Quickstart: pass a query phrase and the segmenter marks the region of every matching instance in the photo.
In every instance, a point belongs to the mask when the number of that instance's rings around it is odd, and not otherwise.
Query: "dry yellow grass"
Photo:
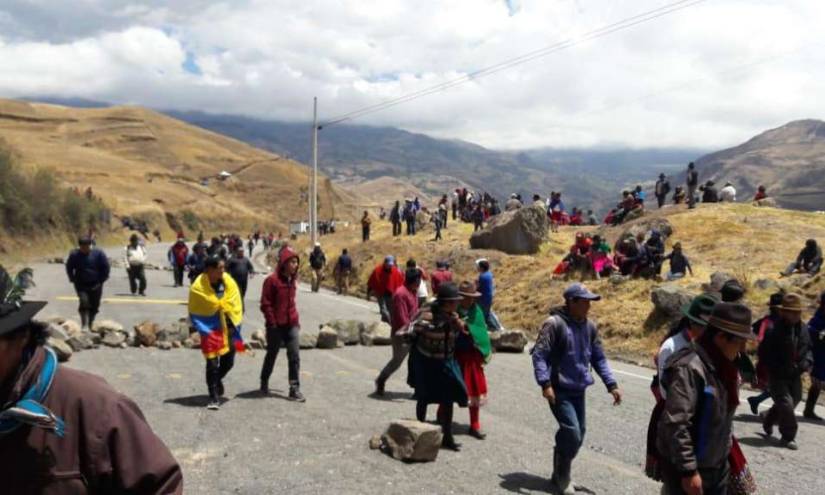
[[[301,164],[212,132],[195,127],[155,112],[136,107],[81,109],[0,99],[0,135],[18,156],[20,165],[26,168],[49,167],[65,185],[85,190],[88,186],[111,207],[116,215],[141,216],[167,235],[171,232],[165,218],[168,212],[180,218],[182,210],[191,210],[201,219],[204,230],[245,232],[257,227],[269,230],[285,230],[288,221],[306,219],[309,169]],[[363,206],[353,195],[335,186],[325,177],[319,180],[320,218],[353,218]],[[233,173],[233,177],[224,182],[213,180],[223,169]],[[205,188],[200,182],[206,177],[213,178]]]
[[[364,296],[366,280],[373,267],[388,254],[395,255],[402,265],[411,256],[429,271],[433,270],[437,259],[449,259],[458,280],[475,279],[474,260],[482,256],[490,259],[496,281],[497,293],[494,306],[506,327],[521,328],[533,333],[544,319],[550,307],[561,303],[561,293],[568,282],[552,279],[551,272],[572,243],[576,232],[587,228],[562,228],[560,233],[551,235],[538,254],[531,256],[511,256],[495,251],[469,249],[470,225],[451,222],[441,242],[432,242],[432,227],[414,237],[400,236],[393,239],[389,222],[375,221],[371,238],[367,243],[360,242],[360,226],[353,225],[321,240],[329,262],[325,286],[333,286],[332,266],[343,247],[348,248],[353,258],[356,273],[352,291]],[[777,279],[780,270],[794,259],[807,238],[813,237],[825,242],[825,214],[755,207],[744,204],[701,205],[695,210],[668,208],[654,214],[666,216],[673,226],[674,234],[668,242],[668,250],[673,242],[681,241],[694,269],[694,275],[676,283],[698,294],[713,272],[723,271],[736,275],[748,288],[746,301],[758,316],[763,312],[770,291],[757,290],[752,283],[763,278]],[[658,282],[643,280],[631,280],[619,285],[603,280],[587,282],[588,286],[603,295],[603,301],[594,304],[593,313],[610,351],[645,362],[660,342],[667,322],[649,318],[651,312],[650,291]],[[825,286],[825,279],[821,276],[811,281],[810,287],[798,289],[811,302]],[[306,260],[310,247],[307,239],[301,238],[294,244],[303,255],[302,276],[309,278],[309,270]],[[623,229],[619,227],[605,229],[611,243]]]

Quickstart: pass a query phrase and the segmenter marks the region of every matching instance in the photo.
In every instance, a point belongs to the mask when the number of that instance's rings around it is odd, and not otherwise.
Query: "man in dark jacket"
[[[666,177],[663,172],[655,184],[654,192],[658,203],[658,207],[661,208],[665,203],[667,194],[670,192],[670,184]]]
[[[774,425],[778,424],[781,437],[781,444],[789,449],[794,450],[798,448],[795,439],[798,428],[794,410],[801,400],[802,392],[801,376],[812,368],[811,344],[807,327],[801,320],[802,300],[798,294],[789,293],[784,296],[781,305],[777,307],[779,318],[765,336],[759,346],[759,358],[766,366],[769,379],[769,391],[774,404],[763,418],[763,430],[767,437],[772,437]]]
[[[689,162],[688,168],[686,176],[686,180],[688,199],[688,207],[691,209],[695,208],[696,194],[696,190],[698,187],[698,173],[695,169],[695,166],[693,162]]]
[[[193,251],[187,258],[188,277],[190,281],[190,285],[204,271],[205,267],[205,262],[207,257],[206,252],[206,245],[202,243],[198,243],[193,246]]]
[[[401,211],[400,202],[396,201],[390,213],[389,218],[392,224],[393,232],[393,236],[401,235],[402,230],[401,217]]]
[[[313,275],[311,288],[312,292],[319,292],[320,284],[323,278],[323,270],[326,265],[326,258],[320,243],[316,242],[314,246],[313,250],[310,254],[309,260]]]
[[[580,283],[573,283],[564,292],[565,307],[552,311],[550,317],[543,324],[535,345],[531,352],[535,377],[559,425],[555,440],[553,471],[551,482],[554,491],[565,495],[574,493],[571,477],[572,462],[582,445],[585,432],[585,390],[595,382],[589,369],[594,368],[618,406],[621,402],[622,396],[604,353],[595,323],[588,316],[591,302],[600,300],[600,296],[593,293]]]
[[[670,495],[723,495],[727,493],[729,474],[729,456],[731,445],[732,422],[738,400],[738,372],[734,362],[738,354],[744,350],[746,342],[754,338],[751,328],[751,312],[746,306],[734,303],[718,303],[714,308],[704,333],[698,341],[674,354],[667,363],[662,380],[662,386],[666,391],[665,408],[658,424],[657,445],[661,458],[665,490]]]
[[[90,238],[84,237],[78,240],[79,247],[71,252],[66,262],[66,272],[70,282],[74,285],[79,301],[79,311],[82,327],[91,329],[96,315],[99,311],[100,303],[104,284],[109,277],[110,265],[107,257],[102,251],[92,247],[92,242]]]
[[[347,295],[349,288],[349,280],[352,270],[352,260],[348,253],[348,249],[344,248],[336,263],[334,270],[336,281],[337,293],[340,294]]]
[[[715,184],[712,180],[708,180],[702,189],[703,190],[702,201],[704,203],[716,203],[719,201],[718,196],[718,192],[715,186]]]
[[[58,364],[56,354],[43,344],[47,337],[46,326],[31,320],[46,303],[6,299],[10,288],[6,285],[0,288],[0,360],[0,455],[3,475],[3,494],[81,494],[126,493],[179,494],[183,492],[183,480],[180,468],[168,449],[150,428],[137,405],[111,387],[100,377]]]
[[[260,308],[264,316],[266,327],[267,350],[260,376],[260,391],[266,396],[269,392],[269,380],[279,351],[282,346],[286,346],[288,363],[288,376],[290,388],[289,399],[303,403],[305,399],[300,390],[299,374],[300,370],[299,341],[300,322],[296,304],[297,280],[299,257],[291,248],[287,247],[281,250],[276,270],[265,279],[261,294]]]
[[[818,273],[822,266],[823,262],[823,254],[815,239],[808,239],[804,247],[800,252],[795,262],[790,264],[785,271],[781,272],[781,275],[786,276],[790,275],[797,271],[801,273],[806,273],[812,276]]]
[[[234,256],[226,262],[226,270],[235,281],[240,289],[242,300],[245,298],[249,278],[255,275],[254,267],[251,261],[245,254],[242,244],[239,244],[235,250]]]

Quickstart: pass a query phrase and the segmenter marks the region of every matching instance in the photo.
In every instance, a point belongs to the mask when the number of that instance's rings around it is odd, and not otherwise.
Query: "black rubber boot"
[[[815,409],[821,390],[821,384],[817,382],[811,384],[811,386],[809,390],[803,416],[807,419],[818,421],[822,421],[823,419],[815,413]]]

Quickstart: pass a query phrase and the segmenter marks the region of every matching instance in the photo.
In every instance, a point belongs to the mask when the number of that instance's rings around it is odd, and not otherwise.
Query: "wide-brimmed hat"
[[[776,306],[777,309],[796,312],[802,312],[803,309],[802,304],[802,299],[799,295],[792,293],[783,295],[782,301],[780,305]]]
[[[439,286],[437,294],[437,299],[439,302],[456,301],[460,301],[462,297],[459,292],[458,287],[453,283],[449,282],[443,284]]]
[[[44,301],[25,301],[18,303],[6,303],[0,304],[0,336],[4,335],[20,328],[28,323],[41,309],[48,304]]]
[[[775,308],[781,305],[784,297],[784,293],[782,292],[778,292],[773,294],[769,297],[769,301],[768,306],[772,308]]]
[[[705,326],[707,324],[710,317],[716,304],[719,302],[717,298],[709,294],[702,294],[697,296],[689,303],[683,306],[681,309],[682,314],[694,323]]]
[[[743,304],[735,303],[723,303],[716,304],[708,321],[708,327],[712,327],[729,334],[747,340],[754,340],[758,337],[753,333],[751,326],[752,322],[752,314],[749,308]]]
[[[475,282],[470,281],[464,281],[458,286],[458,291],[461,296],[471,297],[476,298],[481,297],[481,293],[477,291]]]

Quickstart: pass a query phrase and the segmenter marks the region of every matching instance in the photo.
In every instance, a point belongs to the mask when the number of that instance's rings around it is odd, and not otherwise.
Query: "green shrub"
[[[55,230],[62,231],[73,236],[85,233],[91,228],[98,229],[104,225],[107,211],[105,204],[98,198],[87,198],[75,189],[61,187],[50,169],[39,169],[32,173],[27,174],[15,167],[15,156],[0,143],[0,226],[8,232],[18,234],[40,234]]]

